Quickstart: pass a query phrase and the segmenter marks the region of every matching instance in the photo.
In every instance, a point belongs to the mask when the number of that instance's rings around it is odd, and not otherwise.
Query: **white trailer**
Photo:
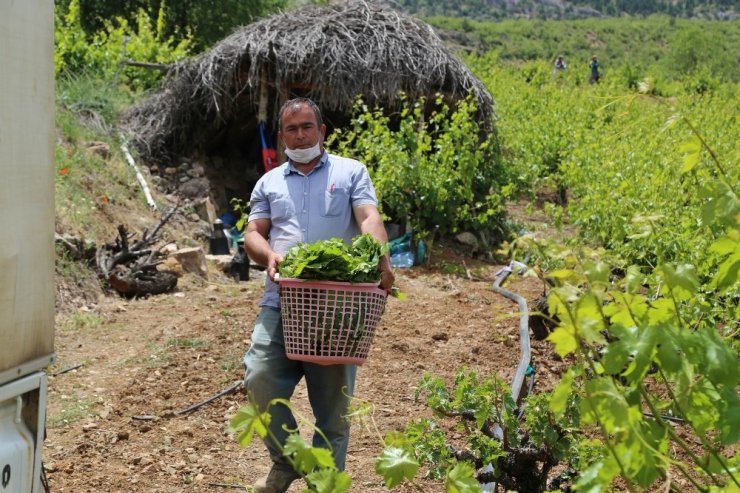
[[[54,361],[54,135],[54,129],[53,0],[0,0],[0,493],[37,493],[41,486],[41,456],[45,427],[47,384],[45,369]]]

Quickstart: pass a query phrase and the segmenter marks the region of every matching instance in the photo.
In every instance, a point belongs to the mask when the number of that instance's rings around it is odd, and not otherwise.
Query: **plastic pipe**
[[[512,397],[514,402],[518,402],[519,396],[523,386],[525,376],[531,361],[531,350],[529,334],[529,313],[527,304],[525,299],[519,295],[501,287],[501,285],[512,272],[522,273],[528,269],[526,265],[517,261],[512,261],[508,266],[501,269],[495,276],[495,280],[492,287],[493,291],[517,303],[519,308],[520,316],[520,360],[512,381]],[[498,483],[494,483],[481,484],[482,492],[487,493],[494,492]],[[503,439],[503,431],[497,424],[494,429],[494,433],[499,439]],[[483,470],[483,472],[493,472],[493,466],[490,462]]]
[[[496,279],[492,288],[495,292],[502,295],[518,304],[520,315],[519,333],[520,337],[520,360],[512,381],[512,397],[514,402],[518,402],[523,385],[525,376],[531,360],[531,351],[529,333],[529,315],[527,303],[525,299],[519,295],[505,289],[500,286],[503,281],[513,272],[521,273],[527,270],[527,266],[520,262],[512,261],[509,266],[502,269],[495,275]]]

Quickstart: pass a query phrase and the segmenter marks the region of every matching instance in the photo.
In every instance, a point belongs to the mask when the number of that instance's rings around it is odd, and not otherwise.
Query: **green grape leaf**
[[[251,404],[242,407],[237,411],[236,415],[231,418],[228,431],[239,433],[238,440],[241,446],[245,448],[249,446],[253,439],[255,432],[260,438],[264,438],[268,432],[267,427],[270,422],[272,416],[268,413],[259,413],[255,404]]]
[[[661,273],[662,277],[673,296],[682,301],[690,300],[699,289],[700,283],[694,267],[689,264],[678,264],[680,265],[663,264],[657,270]]]
[[[553,391],[550,397],[549,407],[555,418],[560,419],[564,414],[567,407],[568,398],[571,394],[573,382],[574,382],[575,372],[571,369],[564,374],[557,386]]]
[[[480,493],[481,489],[480,485],[474,476],[475,474],[475,469],[469,463],[461,462],[455,465],[448,473],[445,483],[445,493]]]
[[[303,475],[305,475],[317,468],[327,468],[336,469],[332,454],[328,449],[309,446],[298,433],[292,433],[287,439],[283,451],[284,455],[290,457],[293,461],[295,469]]]
[[[403,449],[394,447],[387,447],[376,461],[375,468],[376,472],[384,477],[384,483],[387,488],[392,488],[404,481],[404,478],[410,481],[414,478],[419,467],[418,463],[409,452]]]
[[[679,149],[684,155],[684,163],[680,173],[683,174],[690,172],[698,164],[702,148],[701,142],[697,136],[694,136],[691,141],[685,143],[680,146]]]
[[[633,351],[633,359],[623,374],[630,382],[634,382],[643,378],[652,365],[655,349],[659,336],[659,329],[649,326],[640,329]]]
[[[349,490],[352,484],[351,478],[346,472],[333,469],[321,469],[310,473],[306,477],[307,482],[311,487],[304,492],[319,493],[343,493]]]
[[[551,342],[555,345],[555,349],[558,355],[562,358],[576,350],[578,346],[578,342],[572,327],[566,326],[561,324],[561,325],[548,335],[547,340]]]
[[[736,285],[740,279],[740,251],[737,251],[718,265],[717,271],[712,281],[712,286],[716,287],[721,292],[726,292]]]

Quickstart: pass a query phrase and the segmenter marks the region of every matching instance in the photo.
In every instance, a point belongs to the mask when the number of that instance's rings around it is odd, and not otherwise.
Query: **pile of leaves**
[[[350,246],[341,238],[333,238],[309,244],[300,243],[289,250],[280,264],[279,273],[282,278],[288,278],[312,280],[327,280],[360,283],[375,283],[380,281],[381,273],[378,269],[380,258],[387,253],[388,245],[382,245],[368,233],[354,237]]]

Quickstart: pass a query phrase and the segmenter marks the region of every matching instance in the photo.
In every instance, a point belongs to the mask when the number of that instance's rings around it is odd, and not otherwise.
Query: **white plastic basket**
[[[328,281],[311,281],[296,279],[279,279],[281,310],[285,348],[287,357],[291,359],[323,364],[363,364],[367,357],[372,343],[377,325],[384,310],[387,294],[374,283],[355,283]]]

